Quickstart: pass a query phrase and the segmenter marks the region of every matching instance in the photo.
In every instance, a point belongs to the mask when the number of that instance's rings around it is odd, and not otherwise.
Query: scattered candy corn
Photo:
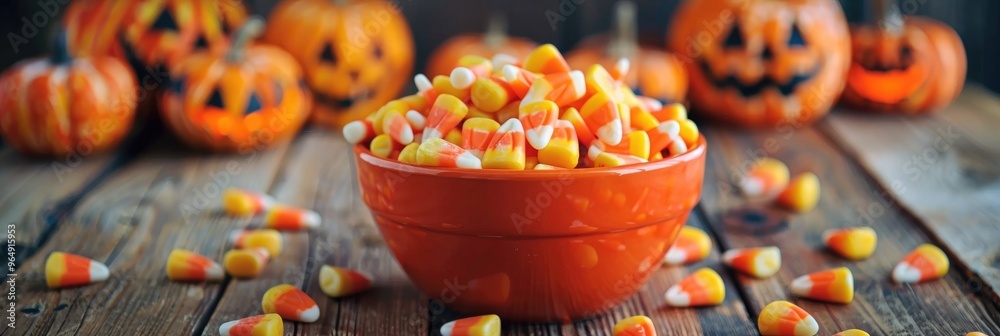
[[[586,87],[586,95],[591,96],[600,92],[610,93],[615,91],[615,80],[605,68],[599,64],[593,64],[584,71],[584,75]]]
[[[793,294],[803,297],[816,300],[837,303],[849,303],[853,300],[854,292],[854,282],[852,273],[847,267],[841,267],[830,270],[813,273],[801,276],[795,279],[790,286]]]
[[[857,329],[848,329],[850,330],[845,330],[840,332],[836,334],[833,335],[835,336],[871,336],[867,332]]]
[[[520,170],[524,169],[525,163],[525,132],[519,119],[510,119],[499,128],[491,140],[483,156],[482,163],[483,168],[504,169],[516,169]]]
[[[319,276],[319,280],[322,291],[329,296],[335,298],[356,294],[365,291],[371,287],[373,281],[371,276],[358,271],[325,265],[322,265]]]
[[[453,167],[478,169],[482,168],[482,164],[481,160],[471,153],[456,145],[439,138],[431,138],[421,143],[416,152],[416,164],[426,166]]]
[[[833,251],[842,256],[848,259],[855,260],[859,260],[867,258],[873,254],[876,248],[877,242],[876,232],[870,227],[853,227],[855,228],[833,229],[823,232],[822,237],[824,244]]]
[[[781,259],[780,250],[776,247],[771,246],[755,248],[732,249],[725,252],[722,257],[725,264],[744,273],[760,278],[765,278],[773,275],[779,271],[781,266]]]
[[[677,284],[669,288],[665,295],[666,300],[669,305],[677,307],[708,306],[718,305],[724,301],[725,295],[725,286],[721,277],[717,272],[710,268],[703,268],[696,271],[683,279]]]
[[[223,193],[223,205],[226,212],[231,215],[241,217],[250,216],[262,213],[276,203],[270,196],[241,189],[235,188],[228,188]]]
[[[646,316],[640,315],[633,316],[623,319],[616,323],[613,329],[613,336],[655,336],[656,334],[652,320]]]
[[[203,256],[193,252],[180,249],[174,249],[169,255],[166,267],[166,271],[168,278],[174,281],[221,281],[224,277],[224,273],[222,267],[217,263]]]
[[[501,321],[498,315],[490,314],[492,315],[486,315],[470,317],[448,322],[443,325],[440,330],[442,336],[499,336],[501,329]]]
[[[572,124],[569,121],[563,120],[556,121],[554,131],[551,139],[547,145],[538,151],[538,162],[549,165],[570,169],[575,168],[579,161],[579,143]]]
[[[939,278],[945,275],[949,268],[949,260],[943,251],[939,248],[930,244],[922,244],[905,257],[893,270],[892,277],[896,282],[905,283],[916,283]]]
[[[283,335],[283,322],[281,318],[278,314],[267,314],[243,318],[239,320],[227,322],[221,325],[219,329],[220,336],[279,336]]]
[[[758,317],[758,328],[762,335],[767,336],[771,335],[780,336],[811,336],[817,334],[819,327],[817,322],[810,314],[799,307],[786,301],[774,301],[763,308]]]
[[[813,209],[817,204],[820,194],[820,186],[819,181],[816,175],[812,173],[804,173],[794,177],[790,182],[785,190],[780,193],[776,202],[789,209],[798,212],[807,212]]]
[[[266,291],[262,299],[262,308],[265,313],[272,314],[278,314],[281,318],[300,322],[311,323],[319,320],[320,312],[318,306],[314,300],[301,290],[293,286],[286,284],[282,284],[273,287]]]
[[[264,223],[269,228],[280,230],[305,230],[319,227],[321,223],[321,218],[319,214],[312,210],[284,205],[277,205],[266,213]]]
[[[789,179],[789,171],[786,165],[782,162],[776,159],[770,158],[762,158],[755,161],[747,172],[747,174],[740,183],[740,187],[744,194],[751,196],[773,195],[783,190],[787,186]]]
[[[527,56],[523,63],[524,68],[529,71],[546,75],[551,74],[566,73],[572,70],[562,55],[554,45],[550,44],[545,44],[537,48]]]
[[[230,233],[229,239],[235,249],[254,248],[266,248],[271,256],[276,256],[280,254],[282,250],[283,242],[280,232],[272,229],[252,229],[250,230],[235,230]]]
[[[712,241],[706,232],[698,228],[684,225],[681,229],[674,243],[668,251],[663,262],[672,265],[679,265],[698,261],[703,259],[708,256],[711,251],[712,245]]]
[[[266,248],[254,248],[252,249],[246,249],[230,250],[224,256],[224,265],[227,272],[234,277],[249,278],[255,277],[261,273],[268,262],[269,254]]]
[[[108,267],[101,263],[82,256],[60,252],[52,252],[46,260],[45,269],[46,280],[49,288],[58,288],[78,286],[107,280],[110,274]]]

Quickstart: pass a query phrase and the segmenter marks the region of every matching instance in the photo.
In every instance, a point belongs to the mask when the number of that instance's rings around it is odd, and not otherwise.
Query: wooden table
[[[708,229],[715,241],[715,250],[707,260],[685,267],[661,267],[637,295],[605,315],[571,324],[504,324],[505,335],[607,335],[617,320],[637,313],[652,317],[661,335],[755,334],[757,312],[772,300],[789,299],[813,314],[819,323],[821,336],[856,327],[877,335],[961,335],[976,330],[1000,335],[1000,139],[1000,99],[973,85],[946,111],[931,117],[872,116],[838,110],[814,126],[747,131],[704,123],[702,128],[710,146],[702,200],[687,224]],[[180,146],[170,135],[152,132],[112,153],[48,161],[23,159],[5,147],[0,154],[0,223],[16,225],[16,329],[3,329],[3,335],[183,335],[216,334],[220,323],[259,313],[259,299],[266,289],[278,283],[298,284],[319,301],[322,322],[311,324],[286,323],[286,334],[401,335],[436,334],[441,324],[459,316],[434,305],[411,284],[385,246],[358,194],[349,148],[338,133],[310,127],[293,142],[246,156],[197,154]],[[266,192],[286,202],[320,211],[325,223],[319,232],[285,234],[286,250],[255,280],[228,280],[219,284],[183,284],[168,282],[163,269],[168,253],[175,248],[187,248],[219,260],[228,247],[224,238],[230,230],[253,224],[251,220],[227,218],[217,210],[220,190],[230,185]],[[793,172],[813,171],[822,181],[821,203],[813,212],[793,216],[741,198],[731,184],[743,164],[762,154],[786,161]],[[43,270],[46,255],[57,250],[81,254],[109,264],[113,274],[107,282],[72,289],[50,290],[45,287]],[[828,304],[791,298],[787,285],[798,275],[839,266],[849,266],[856,278],[856,298],[850,305]],[[663,293],[686,274],[699,267],[711,267],[723,274],[728,290],[725,304],[712,308],[678,309],[665,307]],[[916,246],[927,242],[942,246],[953,264],[945,278],[917,285],[897,285],[888,278],[893,265]],[[783,250],[783,267],[776,276],[758,281],[721,267],[718,253],[724,249],[775,244]],[[822,249],[819,235],[825,228],[870,224],[879,234],[876,256],[860,262],[848,262]],[[346,299],[328,299],[318,288],[317,271],[324,263],[368,270],[377,277],[377,289]],[[743,219],[747,211],[766,215],[756,224]]]

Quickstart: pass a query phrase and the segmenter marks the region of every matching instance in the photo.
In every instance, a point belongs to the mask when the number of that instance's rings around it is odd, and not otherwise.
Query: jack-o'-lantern
[[[133,123],[137,100],[137,87],[132,73],[127,64],[113,57],[103,56],[72,58],[67,51],[65,33],[57,41],[52,57],[25,60],[6,71],[0,79],[0,133],[11,147],[23,154],[45,156],[86,155],[113,147],[125,137]]]
[[[263,21],[254,17],[234,35],[232,46],[224,50],[204,51],[189,55],[171,70],[169,88],[163,93],[161,110],[163,118],[179,138],[193,147],[229,152],[247,153],[289,138],[297,132],[308,117],[309,93],[301,84],[302,72],[297,63],[289,54],[275,47],[266,45],[246,45],[263,30]]]
[[[621,1],[616,4],[614,30],[609,34],[602,36],[596,36],[583,40],[567,57],[568,64],[575,69],[584,69],[588,66],[596,63],[610,69],[623,57],[630,60],[630,69],[627,74],[626,81],[638,94],[654,98],[666,103],[684,103],[688,89],[688,80],[682,62],[672,54],[645,47],[641,47],[638,43],[635,4],[628,1]]]
[[[718,0],[688,0],[675,13],[668,37],[668,47],[684,61],[690,80],[690,99],[697,113],[703,113],[721,120],[748,126],[802,125],[816,120],[826,114],[842,90],[850,61],[850,44],[848,26],[838,2],[833,0],[744,0],[740,1]]]
[[[313,93],[315,102],[311,118],[314,122],[338,129],[350,121],[360,119],[396,97],[412,78],[413,56],[413,43],[409,27],[395,4],[379,0],[367,1],[339,0],[287,0],[278,4],[271,16],[271,22],[263,40],[281,46],[297,59],[306,74],[306,81]]]
[[[122,44],[123,40],[122,27],[134,14],[135,2],[131,1],[99,0],[77,0],[70,3],[62,20],[67,34],[68,46],[71,54],[76,57],[101,56],[113,56],[127,61],[127,54]]]
[[[537,44],[527,39],[508,36],[506,21],[503,16],[496,14],[489,18],[486,32],[482,34],[476,33],[460,35],[449,39],[436,49],[428,59],[427,74],[429,78],[439,75],[448,75],[458,64],[459,59],[467,55],[475,55],[489,59],[499,53],[511,56],[518,60],[524,59],[528,54],[536,48]]]
[[[135,56],[146,66],[165,65],[169,68],[191,53],[205,49],[213,50],[226,49],[228,43],[228,35],[232,28],[240,26],[246,19],[248,13],[238,0],[144,0],[135,3],[131,16],[127,18],[124,33]]]
[[[847,78],[847,86],[842,96],[842,102],[849,106],[861,109],[886,112],[925,113],[939,110],[952,102],[960,92],[964,84],[967,62],[963,44],[955,31],[943,23],[928,18],[912,16],[903,18],[897,7],[885,1],[875,1],[878,23],[853,27],[851,31],[853,60]]]

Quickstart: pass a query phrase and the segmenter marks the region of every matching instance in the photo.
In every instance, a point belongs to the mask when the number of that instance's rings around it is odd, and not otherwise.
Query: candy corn
[[[630,115],[631,125],[633,129],[639,130],[643,130],[643,131],[652,129],[656,127],[660,124],[660,121],[655,118],[652,114],[648,112],[644,109],[638,107],[634,107],[630,109]]]
[[[262,299],[262,311],[269,314],[278,314],[281,318],[300,322],[311,323],[317,321],[320,315],[319,309],[315,301],[305,293],[296,287],[286,284],[282,284],[273,287],[266,291]]]
[[[558,120],[555,125],[554,132],[547,146],[538,151],[538,162],[564,168],[575,168],[579,161],[579,144],[573,126],[569,121],[563,120]]]
[[[836,334],[833,335],[835,336],[871,336],[867,332],[857,329],[848,329],[850,330],[845,330],[840,332]]]
[[[589,98],[580,110],[580,114],[586,124],[593,132],[598,139],[609,145],[617,145],[622,141],[623,133],[623,125],[619,114],[617,105],[607,93],[599,92]]]
[[[443,325],[440,330],[442,336],[499,336],[501,329],[501,322],[498,315],[487,315],[477,316],[451,321]]]
[[[227,322],[221,325],[219,329],[220,336],[279,336],[284,335],[283,330],[283,322],[281,318],[278,314],[267,314],[261,315],[253,316],[234,321]]]
[[[724,301],[725,295],[725,286],[721,277],[717,272],[710,268],[703,268],[696,271],[683,279],[677,284],[669,288],[665,295],[666,300],[669,305],[677,307],[708,306],[718,305]]]
[[[365,119],[370,120],[375,136],[385,134],[384,130],[385,130],[384,124],[386,114],[393,112],[404,114],[411,109],[410,105],[400,100],[394,100],[387,103],[376,111],[374,114]]]
[[[768,277],[777,273],[781,266],[781,261],[780,250],[776,247],[771,246],[755,248],[732,249],[725,252],[722,257],[725,264],[735,269],[750,275],[760,278]]]
[[[499,128],[491,140],[483,156],[482,163],[483,168],[504,169],[511,169],[522,170],[525,166],[525,132],[519,119],[510,119]]]
[[[815,319],[807,312],[795,305],[786,301],[774,301],[763,308],[758,317],[758,328],[762,335],[767,336],[771,335],[780,336],[792,335],[797,336],[811,336],[818,333],[819,326]]]
[[[658,124],[656,127],[645,131],[647,134],[649,139],[650,153],[660,153],[666,148],[677,138],[680,131],[680,126],[678,122],[673,120],[668,120]]]
[[[276,256],[280,254],[282,250],[283,242],[280,232],[272,229],[253,229],[251,230],[235,230],[230,233],[229,239],[235,249],[254,248],[266,248],[271,256]]]
[[[820,194],[820,186],[818,178],[812,173],[803,173],[792,179],[785,190],[780,193],[776,201],[786,208],[798,212],[807,212],[813,209],[817,204]]]
[[[553,101],[542,100],[524,105],[522,100],[522,104],[519,110],[519,119],[526,132],[526,138],[528,142],[533,148],[538,149],[544,148],[550,140],[554,131],[554,127],[558,116],[559,108]]]
[[[623,135],[626,135],[632,132],[631,127],[631,111],[630,113],[631,108],[627,104],[620,102],[617,103],[618,108],[618,112],[623,126]]]
[[[493,64],[493,69],[501,69],[507,65],[521,65],[520,60],[513,56],[506,54],[502,53],[498,53],[493,56],[491,60]]]
[[[458,146],[461,146],[463,141],[462,138],[462,134],[460,130],[456,128],[449,131],[447,135],[443,138],[448,142]]]
[[[539,73],[547,75],[570,72],[571,69],[567,62],[555,46],[551,44],[546,44],[536,48],[525,58],[523,66],[527,70],[535,73]]]
[[[423,131],[426,124],[426,117],[417,110],[409,110],[404,116],[414,133],[415,134]],[[414,135],[414,140],[422,140],[415,137]]]
[[[671,265],[679,265],[693,262],[701,260],[708,256],[711,251],[712,245],[712,241],[706,232],[698,228],[689,226],[684,226],[680,231],[676,240],[666,254],[664,262]]]
[[[564,170],[568,168],[559,167],[541,163],[538,163],[533,166],[532,170]],[[527,166],[526,164],[526,168],[527,170]]]
[[[615,81],[623,81],[628,72],[630,68],[630,62],[628,58],[622,57],[617,60],[610,73],[612,77],[613,77]]]
[[[426,166],[453,167],[481,169],[483,165],[478,157],[458,146],[439,138],[432,138],[421,143],[417,149],[416,158],[416,164]]]
[[[683,104],[675,103],[664,106],[654,99],[643,97],[644,99],[639,99],[644,103],[651,104],[647,106],[652,114],[660,121],[674,120],[679,121],[688,119],[687,115],[687,111]]]
[[[870,227],[853,227],[855,228],[833,229],[823,232],[822,237],[824,244],[833,251],[842,256],[848,259],[855,260],[859,260],[867,258],[872,255],[876,248],[877,242],[877,236],[875,231]]]
[[[451,95],[463,101],[469,101],[470,92],[469,87],[459,88],[453,86],[449,76],[435,76],[432,80],[432,85],[434,89],[442,95],[446,94]]]
[[[905,283],[916,283],[939,278],[945,275],[949,268],[949,260],[943,251],[939,248],[930,244],[922,244],[905,257],[893,270],[892,277],[896,282]]]
[[[322,265],[319,276],[319,280],[322,291],[329,296],[335,298],[356,294],[365,291],[371,287],[373,281],[371,276],[358,271],[325,265]]]
[[[518,98],[524,98],[527,94],[536,79],[540,77],[534,73],[512,65],[505,65],[502,69],[502,77]]]
[[[223,205],[226,212],[230,215],[244,217],[262,213],[271,207],[276,202],[269,196],[261,193],[257,193],[237,188],[227,188],[223,193]]]
[[[471,84],[471,99],[473,104],[478,108],[485,112],[496,112],[502,108],[511,101],[518,98],[507,83],[495,78],[478,78]]]
[[[423,74],[417,74],[414,78],[415,85],[418,90],[418,95],[423,97],[426,102],[435,102],[440,94],[433,86],[433,83]]]
[[[595,137],[585,122],[577,109],[572,107],[569,107],[562,112],[560,119],[563,120],[569,121],[573,126],[578,139],[579,143],[589,148],[590,144],[594,141]]]
[[[370,141],[376,135],[370,120],[364,119],[362,120],[353,121],[348,123],[343,127],[342,132],[345,138],[349,143],[354,144]]]
[[[984,333],[980,332],[969,332],[971,333],[967,333],[966,336],[989,336]],[[867,335],[866,333],[865,335]]]
[[[601,151],[592,146],[587,156],[593,157],[593,167],[615,167],[632,164],[648,162],[648,160],[638,157],[632,155],[611,153]],[[597,150],[597,154],[591,154]]]
[[[252,249],[241,249],[228,251],[224,256],[224,265],[227,272],[231,275],[236,277],[247,278],[255,277],[260,274],[267,263],[270,256],[266,248],[254,248]]]
[[[481,159],[491,139],[501,125],[492,119],[480,118],[470,118],[465,121],[462,127],[462,147]]]
[[[425,97],[419,94],[414,94],[405,96],[395,100],[403,103],[407,106],[409,110],[422,111],[426,111],[427,106],[428,102]]]
[[[688,119],[678,121],[681,127],[680,130],[679,135],[684,141],[686,145],[692,146],[696,143],[699,136],[699,131],[696,124],[692,121]]]
[[[180,249],[174,249],[168,257],[166,268],[166,272],[169,279],[175,281],[221,281],[224,277],[224,273],[222,267],[217,263],[203,256],[193,252]]]
[[[60,252],[52,252],[46,260],[45,269],[45,273],[47,284],[49,288],[58,288],[78,286],[107,280],[110,274],[108,267],[101,263],[82,256]]]
[[[640,315],[633,316],[623,319],[616,323],[613,329],[613,336],[655,336],[656,334],[652,320],[646,316]]]
[[[373,139],[368,147],[373,155],[383,158],[390,158],[393,151],[397,151],[399,147],[398,143],[393,140],[390,135],[386,134],[380,134]]]
[[[468,113],[468,107],[461,100],[451,95],[443,94],[439,96],[430,110],[426,122],[422,141],[425,142],[429,139],[434,138],[441,138],[446,134],[457,126]]]
[[[321,218],[319,214],[314,211],[307,209],[284,205],[277,205],[267,212],[265,216],[264,223],[268,228],[279,230],[303,230],[317,228],[321,223]]]
[[[793,294],[803,297],[816,300],[837,303],[849,303],[853,300],[854,292],[854,285],[853,276],[850,270],[845,267],[841,267],[835,269],[804,275],[794,279],[790,287]]]
[[[398,161],[405,163],[412,164],[416,164],[416,155],[420,144],[418,143],[411,143],[404,147],[400,152],[398,157]]]
[[[493,72],[493,65],[491,61],[480,56],[466,55],[459,60],[459,67],[454,68],[449,77],[452,87],[459,89],[465,89],[470,87],[478,79],[487,78]]]
[[[383,135],[389,135],[396,142],[403,145],[410,144],[413,140],[413,129],[410,123],[404,115],[398,111],[388,111],[383,116],[382,127]]]
[[[774,195],[783,190],[787,186],[789,179],[789,172],[787,166],[782,162],[776,159],[770,158],[760,158],[749,168],[745,177],[738,184],[745,195],[750,196]]]
[[[591,96],[600,92],[611,93],[615,91],[615,80],[601,64],[593,64],[585,70],[584,75],[586,87],[586,95]]]
[[[648,160],[650,153],[650,139],[648,134],[644,131],[634,131],[625,136],[621,142],[617,145],[609,145],[601,141],[596,141],[591,144],[591,147],[596,147],[597,151],[588,151],[588,155],[593,155],[590,159],[595,159],[597,153],[605,152],[630,155]]]
[[[687,152],[688,148],[686,144],[680,136],[671,138],[671,142],[668,146],[667,149],[670,156],[671,157],[677,156]]]
[[[551,74],[535,79],[528,91],[522,99],[521,108],[530,103],[544,100],[548,100],[553,102],[559,106],[565,106],[583,97],[586,92],[585,80],[582,72],[576,70],[569,72]]]

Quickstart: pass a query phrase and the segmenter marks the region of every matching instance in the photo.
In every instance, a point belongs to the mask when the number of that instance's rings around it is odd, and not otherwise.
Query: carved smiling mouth
[[[341,98],[327,95],[313,91],[314,98],[317,103],[341,109],[347,109],[358,103],[366,101],[375,95],[375,91],[367,90],[369,91],[360,92],[349,97]]]
[[[700,64],[702,71],[715,87],[725,89],[733,89],[738,91],[744,97],[753,97],[759,95],[769,88],[775,88],[784,96],[788,96],[794,93],[795,89],[801,84],[812,79],[819,72],[820,66],[824,62],[819,62],[813,69],[806,73],[798,74],[783,82],[777,80],[772,78],[768,75],[763,76],[757,83],[745,84],[734,75],[728,75],[722,78],[718,78],[714,76],[711,68],[703,58]]]

